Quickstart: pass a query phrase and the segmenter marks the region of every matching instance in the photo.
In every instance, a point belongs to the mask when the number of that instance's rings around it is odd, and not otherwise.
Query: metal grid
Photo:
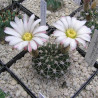
[[[15,73],[13,72],[9,69],[11,67],[9,66],[13,66],[11,65],[17,61],[17,60],[22,58],[27,52],[28,51],[23,51],[18,54],[7,63],[5,65],[0,59],[0,63],[1,67],[0,70],[0,74],[5,71],[8,71],[6,72],[10,73],[11,76],[21,85],[24,89],[31,97],[32,98],[37,98],[25,84],[19,79],[17,75],[13,74]],[[98,62],[96,62],[94,66],[96,69],[96,70],[91,76],[80,88],[71,98],[76,98],[76,96],[78,96],[81,92],[92,80],[96,75],[97,73],[98,75]],[[20,3],[25,0],[20,0],[19,2],[15,2],[17,1],[13,2],[13,4],[9,6],[2,10],[12,9],[10,10],[12,10],[16,8],[17,8],[22,11],[29,15],[29,16],[34,13],[31,12],[27,9],[18,3]],[[55,29],[56,28],[51,27],[47,24],[49,27],[48,31],[48,35],[50,35]],[[84,57],[86,53],[78,47],[77,50],[80,54]],[[74,16],[75,14],[76,13],[82,9],[82,6],[70,14],[70,16]],[[37,17],[36,15],[35,20],[39,18]]]

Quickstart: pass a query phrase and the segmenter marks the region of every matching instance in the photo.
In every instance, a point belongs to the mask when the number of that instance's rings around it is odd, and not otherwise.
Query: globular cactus
[[[68,52],[65,53],[65,54],[61,52],[61,47],[59,45],[53,44],[48,43],[46,46],[41,47],[40,46],[38,50],[39,52],[38,58],[37,56],[36,58],[34,57],[32,58],[33,64],[32,64],[35,69],[37,70],[38,74],[39,74],[46,78],[55,79],[60,78],[63,74],[64,76],[64,74],[69,66],[70,66],[70,62]]]
[[[8,94],[10,93],[5,93],[4,91],[0,89],[0,98],[10,98],[12,97]]]
[[[52,11],[56,11],[62,7],[64,5],[63,0],[46,0],[47,4],[47,9]]]
[[[84,17],[82,18],[87,20],[86,25],[90,28],[92,29],[92,34],[93,36],[94,32],[96,28],[98,31],[98,7],[94,8],[96,9],[89,9],[88,12],[83,11],[82,10],[80,15],[79,18]]]
[[[10,27],[10,21],[13,21],[15,17],[17,14],[15,11],[5,10],[7,11],[0,12],[0,42],[4,42],[4,39],[6,35],[5,36],[4,29],[6,27]],[[18,15],[19,18],[22,18],[20,17],[22,16]]]

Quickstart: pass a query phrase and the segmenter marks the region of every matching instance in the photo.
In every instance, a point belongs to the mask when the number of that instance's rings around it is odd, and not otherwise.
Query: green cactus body
[[[90,28],[92,29],[92,34],[93,36],[94,32],[96,28],[98,31],[98,7],[94,8],[96,9],[89,9],[88,12],[82,11],[79,17],[77,18],[81,18],[81,16],[84,17],[83,20],[86,19],[87,20],[86,25]],[[93,30],[92,28],[93,26]]]
[[[6,93],[0,89],[0,98],[13,98],[8,94],[10,93]]]
[[[0,88],[0,98],[5,98],[5,94]]]
[[[70,64],[69,57],[68,53],[64,54],[62,53],[60,47],[58,45],[54,44],[52,44],[48,43],[47,45],[39,48],[38,51],[39,49],[39,54],[37,58],[32,57],[34,58],[32,58],[33,63],[33,67],[37,70],[38,74],[39,74],[46,78],[52,78],[50,79],[60,78],[66,71]]]
[[[4,39],[6,35],[4,32],[5,27],[10,27],[10,21],[13,21],[15,17],[16,16],[17,16],[17,12],[8,10],[5,11],[1,12],[0,13],[0,41],[2,44],[2,41],[4,45]],[[20,17],[20,15],[18,15],[19,19]]]
[[[47,4],[47,9],[53,11],[55,11],[59,9],[63,6],[63,0],[46,0]]]

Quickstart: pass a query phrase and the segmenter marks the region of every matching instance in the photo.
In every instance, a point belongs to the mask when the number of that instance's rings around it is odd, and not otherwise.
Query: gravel
[[[66,74],[64,76],[57,80],[50,80],[44,79],[39,75],[37,73],[33,67],[32,66],[32,60],[31,62],[32,57],[28,52],[22,59],[17,61],[17,63],[13,65],[10,69],[15,72],[15,75],[16,73],[23,82],[24,80],[24,82],[27,86],[28,87],[32,90],[32,92],[38,96],[39,91],[40,92],[44,95],[47,97],[45,98],[70,98],[80,87],[90,76],[96,69],[92,67],[88,67],[87,63],[85,62],[83,57],[81,57],[79,53],[76,51],[73,52],[75,53],[71,53],[71,65],[68,69]],[[94,93],[95,94],[94,96],[98,96],[98,92],[96,87],[95,88],[93,84],[96,80],[96,86],[98,85],[97,78],[98,80],[98,77],[96,77],[97,79],[93,79],[95,80],[92,84],[88,85],[88,90],[86,87],[85,95],[86,93],[87,92],[91,93],[89,95],[87,94],[86,96],[89,98],[93,98],[91,97]],[[62,87],[63,82],[66,82],[64,87]],[[90,87],[94,87],[94,90],[90,89]],[[78,96],[84,96],[84,95],[82,92],[81,95]],[[28,61],[26,60],[28,57]],[[25,75],[24,73],[25,71]],[[95,93],[93,92],[97,92]],[[73,57],[75,58],[72,58]]]
[[[13,2],[10,1],[12,0],[0,0],[0,10],[6,7]]]
[[[13,47],[7,44],[4,45],[0,44],[0,60],[4,63],[6,63],[19,53],[19,51],[14,49],[13,51]]]
[[[67,15],[68,15],[77,8],[79,7],[76,5],[74,5],[76,4],[71,1],[73,0],[63,0],[64,2],[64,7],[61,9],[55,12],[50,12],[52,13],[47,16],[47,21],[49,25],[51,25],[55,22],[61,17]],[[33,0],[33,3],[32,0],[26,0],[21,4],[27,8],[36,15],[40,17],[40,0]]]
[[[70,52],[71,61],[71,65],[68,69],[64,76],[59,79],[55,80],[49,80],[45,79],[39,75],[37,73],[35,69],[33,68],[32,63],[32,57],[29,53],[25,54],[25,56],[12,65],[10,69],[20,78],[33,93],[37,96],[40,91],[46,98],[70,98],[81,86],[90,76],[96,69],[93,67],[89,67],[82,56],[75,50],[72,52]],[[0,74],[0,88],[5,91],[10,93],[10,95],[14,98],[30,98],[30,97],[18,83],[11,77],[9,73],[5,72],[4,72]],[[71,0],[64,0],[65,2],[65,7],[62,9],[54,13],[52,11],[51,14],[47,16],[47,21],[51,26],[52,24],[52,23],[56,21],[61,17],[65,15],[68,15],[78,7],[78,6],[74,4]],[[96,76],[90,84],[81,92],[77,98],[98,98],[98,76]],[[19,53],[19,51],[11,49],[13,48],[7,44],[3,45],[0,44],[0,59],[5,63],[6,63],[12,58]],[[39,9],[40,0],[26,0],[21,4],[23,5],[38,16],[40,16]]]
[[[9,93],[9,95],[13,98],[30,98],[30,97],[26,92],[25,90],[24,92],[24,89],[11,77],[9,73],[5,72],[4,72],[0,74],[0,88],[7,93]]]

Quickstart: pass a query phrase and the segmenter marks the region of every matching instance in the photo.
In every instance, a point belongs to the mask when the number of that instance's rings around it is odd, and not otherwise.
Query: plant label
[[[39,98],[45,98],[40,92],[39,94]]]
[[[41,0],[40,5],[40,14],[41,22],[41,26],[44,25],[46,25],[46,14],[47,8],[47,4],[45,0]]]
[[[94,66],[95,63],[98,57],[98,30],[94,30],[96,31],[94,33],[91,41],[87,52],[85,58],[85,59],[88,64],[88,65],[93,66]]]

